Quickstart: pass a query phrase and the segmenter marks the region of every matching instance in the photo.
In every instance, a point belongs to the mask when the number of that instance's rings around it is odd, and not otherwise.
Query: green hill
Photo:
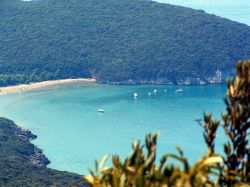
[[[202,11],[144,0],[39,0],[28,2],[17,0],[0,0],[0,84],[3,85],[54,79],[82,77],[96,77],[99,82],[110,83],[145,83],[149,82],[168,83],[185,83],[220,82],[233,72],[235,61],[250,57],[250,26],[234,22],[214,15],[210,15]],[[217,77],[214,77],[217,69]]]
[[[87,186],[84,180],[80,175],[74,174],[67,172],[62,172],[47,168],[45,167],[49,162],[47,158],[41,153],[43,152],[28,141],[37,137],[29,132],[31,131],[23,130],[16,126],[13,122],[9,120],[4,118],[0,118],[0,182],[0,186],[5,187],[12,187],[16,186],[21,187],[33,187],[37,186],[42,187],[56,186],[60,187],[65,186],[71,186],[76,183],[80,187]]]

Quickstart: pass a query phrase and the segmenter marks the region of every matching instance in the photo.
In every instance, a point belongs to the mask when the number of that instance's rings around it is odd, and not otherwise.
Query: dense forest
[[[9,186],[21,186],[25,187],[46,186],[71,186],[76,183],[79,186],[87,186],[85,182],[80,175],[74,174],[67,172],[62,172],[51,169],[45,167],[48,162],[47,158],[42,154],[41,150],[37,149],[34,145],[29,142],[29,140],[37,137],[28,131],[24,131],[17,127],[13,122],[9,120],[4,118],[0,118],[0,182],[0,186],[8,187]]]
[[[173,83],[188,82],[197,83],[212,82],[216,70],[221,70],[223,79],[233,73],[236,60],[250,58],[250,27],[246,25],[208,14],[203,11],[144,0],[52,0],[39,0],[26,2],[19,0],[0,0],[0,85],[7,85],[55,79],[85,77],[96,77],[98,82],[109,83],[144,83],[148,82],[163,83]]]

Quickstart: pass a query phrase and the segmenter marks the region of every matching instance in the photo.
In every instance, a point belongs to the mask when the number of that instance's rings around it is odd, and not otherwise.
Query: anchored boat
[[[176,93],[182,93],[183,91],[183,89],[178,89],[177,88]]]
[[[97,112],[102,113],[104,113],[104,109],[98,109]]]

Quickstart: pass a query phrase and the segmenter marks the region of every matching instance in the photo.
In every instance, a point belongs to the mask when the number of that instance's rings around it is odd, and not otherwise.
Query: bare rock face
[[[24,140],[28,140],[26,141],[35,139],[38,137],[36,135],[32,134],[30,130],[19,127],[17,128],[20,130],[16,131],[16,135],[20,137]]]
[[[228,72],[228,73],[220,71],[222,70],[217,69],[214,73],[209,76],[205,77],[207,78],[195,77],[176,77],[172,79],[166,78],[168,77],[163,78],[159,78],[154,80],[136,80],[130,79],[122,81],[98,81],[98,83],[110,84],[117,85],[127,85],[146,84],[154,84],[173,85],[173,84],[180,85],[196,85],[215,84],[219,84],[226,83],[226,79],[234,74],[233,72]]]
[[[222,77],[222,71],[218,70],[216,70],[215,73],[215,75],[207,78],[206,81],[209,83],[213,84],[218,83],[222,83],[223,82]]]
[[[43,153],[41,149],[35,148],[34,153],[35,154],[30,155],[29,158],[30,162],[34,165],[39,166],[46,167],[50,162]]]

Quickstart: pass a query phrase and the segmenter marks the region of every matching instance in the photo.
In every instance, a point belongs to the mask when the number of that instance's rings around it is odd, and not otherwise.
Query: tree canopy
[[[206,82],[209,78],[214,76],[217,69],[223,72],[223,77],[227,77],[233,72],[235,61],[250,57],[250,27],[246,25],[208,14],[203,11],[144,0],[101,0],[42,0],[25,2],[20,0],[1,0],[0,5],[0,84],[4,85],[54,79],[82,77],[96,77],[99,82],[119,83],[138,82],[148,82],[152,81],[166,83],[176,83],[190,78],[194,82],[199,78]]]

